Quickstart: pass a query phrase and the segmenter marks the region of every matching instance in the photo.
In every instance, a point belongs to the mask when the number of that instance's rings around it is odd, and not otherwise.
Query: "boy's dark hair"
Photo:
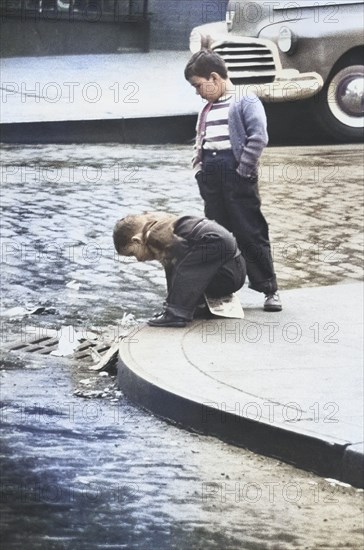
[[[135,216],[128,216],[120,220],[119,219],[114,228],[113,235],[113,239],[115,248],[118,253],[122,254],[125,247],[131,243],[131,238],[135,235],[137,227],[135,221]]]
[[[210,50],[202,49],[191,57],[185,68],[184,75],[188,81],[195,76],[208,79],[213,71],[219,74],[224,79],[228,78],[227,68],[224,60],[220,55]]]

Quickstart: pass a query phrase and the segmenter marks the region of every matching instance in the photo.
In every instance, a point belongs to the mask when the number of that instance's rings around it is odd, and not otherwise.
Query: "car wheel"
[[[322,90],[313,100],[315,118],[323,130],[337,141],[361,141],[363,138],[364,116],[364,67],[359,57],[352,56],[345,59],[338,65],[333,70],[329,76]]]

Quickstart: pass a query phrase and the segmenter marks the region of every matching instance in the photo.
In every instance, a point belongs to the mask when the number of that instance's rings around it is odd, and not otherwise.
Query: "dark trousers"
[[[166,269],[166,273],[168,292],[166,303],[166,311],[191,321],[196,306],[203,301],[203,294],[213,297],[221,297],[236,291],[243,286],[246,275],[245,262],[241,254],[228,258],[226,252],[227,248],[223,239],[214,235],[206,236],[197,243],[191,245],[185,255],[176,262],[176,264]]]
[[[259,195],[257,177],[242,178],[236,171],[237,163],[231,150],[218,152],[204,152],[203,159],[203,170],[196,175],[201,195],[205,204],[205,216],[216,221],[234,234],[240,249],[245,259],[250,288],[267,294],[277,291],[277,283],[274,271],[267,223],[261,211],[261,203]]]

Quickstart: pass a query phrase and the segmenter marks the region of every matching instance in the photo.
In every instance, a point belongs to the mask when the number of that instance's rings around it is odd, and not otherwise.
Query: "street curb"
[[[186,429],[202,434],[216,437],[228,443],[247,448],[252,451],[268,456],[276,458],[300,468],[313,472],[321,476],[339,480],[360,488],[364,488],[364,479],[362,467],[364,458],[362,444],[349,446],[329,443],[320,439],[297,433],[248,418],[241,417],[229,412],[224,413],[223,420],[219,411],[211,407],[207,406],[168,391],[136,374],[123,360],[121,346],[119,350],[118,361],[118,385],[125,395],[130,400],[161,418]]]
[[[356,487],[364,488],[364,442],[350,445],[345,449],[343,457],[343,465],[342,472],[343,480],[352,485]]]
[[[4,123],[0,125],[0,142],[12,144],[19,143],[23,144],[78,143],[105,143],[110,142],[132,144],[152,144],[175,143],[185,143],[194,138],[196,119],[197,115],[178,115],[176,116],[109,119],[89,120],[77,120],[34,122]]]

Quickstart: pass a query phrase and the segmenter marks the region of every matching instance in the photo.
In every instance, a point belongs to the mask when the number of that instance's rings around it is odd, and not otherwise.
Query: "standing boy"
[[[261,204],[258,188],[258,169],[259,159],[268,141],[265,111],[258,97],[254,95],[245,96],[237,100],[234,87],[229,78],[224,60],[213,51],[202,50],[192,56],[185,69],[185,77],[196,90],[196,93],[208,102],[202,109],[197,120],[195,151],[193,166],[201,195],[205,204],[205,214],[207,218],[215,220],[234,234],[246,262],[250,288],[265,294],[264,311],[279,311],[283,308],[277,291],[277,282],[272,260],[267,223],[261,211]]]

